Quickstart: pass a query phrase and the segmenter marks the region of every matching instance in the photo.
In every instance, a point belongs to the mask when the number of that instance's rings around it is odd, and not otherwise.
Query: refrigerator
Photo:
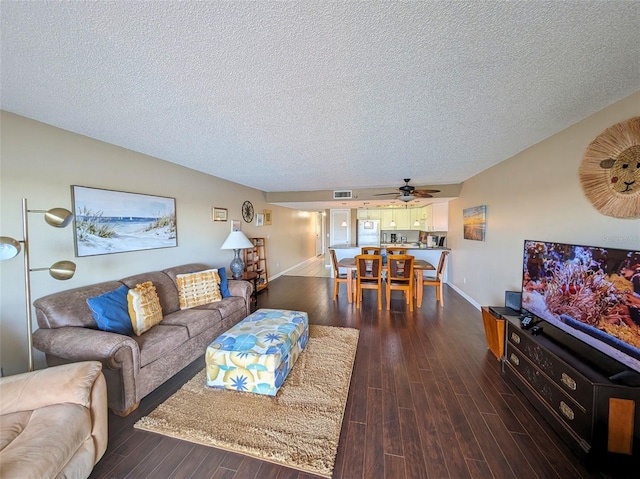
[[[380,220],[357,220],[357,246],[380,246],[380,239],[381,229]]]

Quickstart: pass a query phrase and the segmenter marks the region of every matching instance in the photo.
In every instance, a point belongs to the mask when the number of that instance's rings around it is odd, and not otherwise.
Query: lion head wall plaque
[[[579,169],[580,181],[585,194],[594,206],[603,214],[619,218],[640,218],[640,117],[635,117],[628,120],[615,124],[604,131],[591,142],[586,151]]]

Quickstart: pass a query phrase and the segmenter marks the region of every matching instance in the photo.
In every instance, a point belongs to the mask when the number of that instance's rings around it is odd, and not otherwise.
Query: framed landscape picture
[[[214,207],[213,206],[212,218],[213,216],[213,221],[221,221],[223,222],[227,221],[228,217],[228,211],[226,208]]]
[[[73,185],[72,190],[72,200],[75,226],[74,231],[76,256],[80,257],[160,248],[177,247],[176,207],[174,198],[156,196],[86,187]]]
[[[463,210],[463,235],[464,239],[480,241],[485,241],[486,227],[486,205],[469,208]]]

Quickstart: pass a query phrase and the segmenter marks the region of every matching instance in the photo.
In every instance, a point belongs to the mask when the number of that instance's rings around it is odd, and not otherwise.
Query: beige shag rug
[[[149,415],[139,420],[134,427],[193,442],[244,454],[307,472],[327,477],[332,475],[358,340],[359,331],[355,329],[311,325],[308,344],[298,358],[283,385],[275,397],[205,387],[206,378],[204,369]]]

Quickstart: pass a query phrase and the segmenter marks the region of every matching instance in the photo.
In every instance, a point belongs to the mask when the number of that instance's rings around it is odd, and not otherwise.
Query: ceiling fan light
[[[415,198],[415,196],[410,194],[406,195],[402,195],[397,198],[404,202],[408,202],[414,200]]]

